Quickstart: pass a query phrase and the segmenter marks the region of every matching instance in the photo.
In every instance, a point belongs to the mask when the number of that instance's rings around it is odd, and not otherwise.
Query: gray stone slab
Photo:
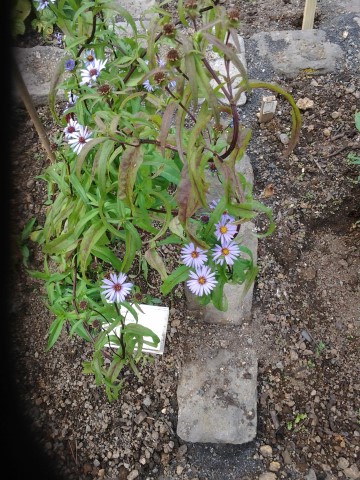
[[[322,30],[287,30],[285,31],[261,32],[254,35],[250,38],[256,41],[259,56],[267,59],[270,61],[275,72],[287,78],[294,78],[300,74],[308,72],[314,75],[319,75],[333,72],[340,67],[343,61],[343,49],[338,45],[330,42],[326,40],[326,32]]]
[[[155,0],[114,0],[114,3],[119,5],[129,12],[134,19],[142,19],[147,16],[147,10],[160,3]]]
[[[228,304],[228,308],[225,312],[217,310],[211,303],[204,306],[200,306],[197,298],[188,288],[185,281],[184,289],[187,301],[187,308],[190,314],[194,314],[204,322],[222,325],[238,325],[251,320],[252,310],[252,305],[254,282],[245,293],[245,284],[226,284],[224,287],[224,293],[227,299]],[[257,259],[257,253],[258,239],[254,231],[255,225],[251,222],[247,222],[242,225],[236,240],[239,244],[246,247],[252,252],[254,265],[256,265]]]
[[[14,58],[23,77],[23,79],[35,106],[48,104],[48,97],[50,90],[51,83],[55,73],[58,64],[65,54],[63,49],[53,46],[38,46],[30,48],[13,48]],[[58,90],[57,97],[57,101],[66,101],[63,90]],[[21,101],[17,91],[14,89],[15,100]]]
[[[186,362],[181,373],[177,390],[178,406],[178,416],[177,433],[180,438],[189,442],[240,444],[250,442],[256,437],[257,419],[257,359],[253,353],[244,354],[244,350],[239,348],[221,349],[213,352],[205,351],[200,347],[197,358]]]

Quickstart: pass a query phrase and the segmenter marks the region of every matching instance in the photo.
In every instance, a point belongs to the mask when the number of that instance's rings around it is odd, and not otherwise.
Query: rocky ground
[[[143,292],[158,298],[171,309],[164,355],[156,357],[154,364],[142,367],[144,381],[140,382],[130,374],[119,400],[109,403],[103,390],[82,373],[82,362],[90,357],[90,349],[83,341],[63,335],[49,352],[45,351],[46,337],[51,318],[43,303],[41,284],[28,276],[22,262],[17,243],[18,235],[28,219],[42,214],[47,193],[44,182],[39,177],[48,163],[27,113],[21,106],[14,106],[11,151],[10,238],[12,259],[8,278],[11,294],[9,313],[9,366],[13,381],[7,397],[13,414],[3,411],[11,428],[5,432],[14,478],[23,478],[25,474],[43,478],[130,480],[134,479],[265,480],[281,479],[310,480],[360,479],[360,385],[359,381],[360,285],[359,168],[348,163],[347,155],[352,152],[359,154],[360,142],[353,115],[360,106],[359,29],[353,28],[357,2],[339,2],[319,0],[315,28],[326,29],[330,38],[345,50],[345,63],[332,74],[317,76],[303,75],[291,80],[272,75],[269,79],[278,83],[297,99],[308,98],[314,102],[312,107],[302,111],[303,124],[299,143],[292,155],[284,160],[281,155],[284,148],[280,135],[286,133],[289,125],[286,104],[279,99],[276,117],[268,123],[260,125],[257,120],[259,94],[250,95],[241,113],[254,132],[248,150],[255,174],[254,191],[257,198],[272,208],[277,227],[272,236],[259,241],[258,258],[259,271],[254,290],[252,324],[244,327],[249,331],[259,359],[258,392],[258,433],[255,441],[245,445],[190,444],[176,436],[177,410],[176,390],[179,373],[193,335],[202,336],[205,342],[211,328],[187,314],[183,289],[180,285],[171,297],[162,298],[154,277]],[[255,32],[301,28],[303,2],[293,0],[232,1],[241,8],[243,21],[240,32],[247,39]],[[254,77],[263,70],[252,51],[246,51],[249,75]],[[47,106],[37,109],[50,136],[54,129]],[[41,255],[31,246],[30,268],[38,268]],[[350,4],[354,6],[351,15],[343,13]]]

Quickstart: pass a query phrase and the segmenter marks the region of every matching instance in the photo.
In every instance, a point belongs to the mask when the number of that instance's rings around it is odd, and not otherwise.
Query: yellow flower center
[[[204,285],[206,282],[206,278],[202,276],[198,278],[198,282],[200,285]]]
[[[199,253],[195,251],[191,252],[191,257],[194,258],[198,258],[199,257]]]
[[[227,231],[228,230],[226,226],[221,226],[219,230],[221,234],[225,234]]]
[[[229,249],[227,248],[222,248],[221,252],[223,253],[221,254],[225,256],[229,254]]]

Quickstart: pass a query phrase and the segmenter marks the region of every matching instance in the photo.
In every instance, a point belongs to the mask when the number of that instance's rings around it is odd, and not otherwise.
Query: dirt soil
[[[176,436],[177,410],[176,387],[187,345],[195,331],[206,341],[209,328],[187,314],[183,289],[180,285],[171,297],[162,298],[155,280],[144,286],[143,292],[158,298],[171,309],[164,356],[156,356],[154,364],[142,367],[143,383],[130,374],[119,399],[110,405],[102,388],[96,386],[92,377],[82,375],[82,362],[89,359],[91,349],[79,339],[63,335],[50,351],[45,351],[47,331],[52,319],[43,302],[42,284],[27,275],[18,249],[18,236],[27,221],[34,216],[42,216],[47,195],[46,185],[39,177],[48,163],[27,111],[20,106],[13,106],[11,154],[10,231],[9,305],[8,356],[6,366],[11,381],[6,384],[7,409],[2,411],[8,427],[3,439],[7,446],[3,464],[10,466],[11,478],[33,478],[80,480],[103,478],[111,480],[154,479],[220,480],[293,479],[316,480],[359,479],[360,445],[360,235],[359,168],[348,163],[347,155],[352,152],[359,154],[360,138],[354,124],[354,114],[360,105],[359,31],[352,28],[354,15],[343,13],[350,3],[356,13],[356,2],[318,1],[315,28],[327,29],[332,40],[341,45],[345,53],[344,67],[331,74],[313,77],[305,75],[290,80],[271,75],[270,81],[275,81],[292,94],[295,100],[308,98],[314,101],[313,107],[302,111],[302,127],[299,144],[287,160],[280,157],[284,148],[279,135],[289,130],[288,106],[279,98],[276,117],[266,124],[259,124],[256,114],[259,108],[259,94],[251,94],[240,114],[253,131],[248,151],[254,170],[254,196],[273,209],[277,229],[271,236],[259,241],[258,256],[259,272],[254,289],[252,329],[259,360],[258,391],[258,433],[255,440],[245,445],[190,444]],[[257,32],[301,28],[303,2],[295,0],[232,1],[242,12],[241,34],[246,38]],[[50,136],[55,130],[47,106],[37,109]],[[262,65],[256,64],[252,52],[247,52],[249,77],[261,72]],[[41,254],[30,244],[30,269],[41,266]],[[23,47],[41,43],[29,35],[19,40]]]

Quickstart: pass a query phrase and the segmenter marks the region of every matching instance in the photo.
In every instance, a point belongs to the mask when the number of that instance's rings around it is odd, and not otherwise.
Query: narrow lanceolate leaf
[[[104,261],[109,263],[113,268],[113,269],[117,271],[121,271],[122,263],[119,259],[108,247],[104,246],[94,246],[92,249],[92,254],[98,258]]]
[[[191,182],[188,175],[188,169],[186,163],[183,168],[181,173],[181,177],[178,188],[176,194],[176,200],[179,206],[178,217],[180,222],[183,227],[186,223],[187,218],[191,217],[196,211],[199,208],[200,204],[197,197],[195,195],[192,188]]]
[[[158,232],[152,239],[153,242],[162,237],[166,232],[170,223],[172,216],[171,206],[166,197],[158,192],[152,191],[152,195],[158,198],[165,209],[165,218],[163,222],[163,224],[161,228]]]
[[[157,345],[160,341],[159,337],[150,329],[149,328],[137,323],[130,323],[126,325],[125,326],[123,330],[124,334],[129,335],[133,335],[143,337],[148,337],[152,338],[155,344]]]
[[[56,341],[59,337],[62,329],[65,322],[65,318],[61,317],[59,317],[54,320],[49,329],[49,333],[46,350],[48,350],[52,348]]]
[[[211,293],[211,296],[212,302],[215,308],[221,311],[227,311],[228,307],[228,302],[223,290],[224,288],[225,283],[225,279],[221,278],[220,278],[217,283],[215,287]]]
[[[180,265],[182,266],[177,267],[164,281],[160,288],[161,294],[165,295],[169,294],[174,287],[178,284],[188,279],[189,273],[189,269],[190,268],[185,265]]]
[[[188,36],[184,35],[177,31],[177,37],[180,41],[182,45],[182,50],[184,54],[185,68],[185,72],[188,78],[189,83],[192,94],[191,100],[195,109],[198,104],[198,86],[196,66],[194,54],[194,48],[193,43]]]
[[[43,250],[44,253],[52,254],[63,253],[70,253],[76,248],[78,243],[78,239],[74,237],[73,232],[66,232],[53,240],[44,245]]]
[[[100,193],[101,195],[105,195],[106,191],[107,178],[108,166],[108,160],[113,151],[115,143],[113,140],[106,140],[103,144],[99,146],[99,150],[100,154],[98,158],[97,170],[98,178],[98,182]]]
[[[355,125],[358,131],[360,132],[360,112],[356,112],[354,116],[355,121]]]
[[[165,264],[163,260],[155,249],[156,248],[149,248],[145,253],[145,258],[150,267],[154,269],[159,273],[160,277],[163,282],[167,277],[168,275],[166,269]]]
[[[106,137],[98,137],[100,138],[95,138],[86,143],[84,147],[82,149],[77,158],[77,159],[75,167],[75,171],[78,176],[81,176],[81,169],[84,161],[87,155],[94,147],[100,143],[104,142],[109,139]]]
[[[162,155],[165,156],[165,146],[169,131],[172,125],[173,121],[173,116],[178,106],[177,102],[171,101],[166,107],[162,118],[162,122],[158,138],[160,145]]]
[[[180,158],[185,165],[186,160],[184,154],[187,148],[187,147],[184,141],[184,125],[186,114],[185,108],[187,108],[189,103],[189,99],[191,98],[191,92],[187,84],[186,90],[183,94],[182,101],[183,108],[178,109],[176,116],[175,125],[175,137],[177,150]]]
[[[106,232],[106,228],[101,221],[99,221],[91,226],[86,232],[83,237],[81,243],[79,247],[80,267],[83,274],[85,273],[89,258],[93,248],[97,243],[102,236]]]
[[[127,148],[122,156],[121,161],[119,168],[118,183],[118,198],[125,201],[130,208],[133,203],[133,188],[135,183],[137,172],[143,160],[143,150],[139,147],[127,147]]]
[[[141,247],[141,239],[135,227],[129,222],[124,225],[125,231],[125,254],[123,259],[121,271],[125,273],[129,270],[132,264],[137,252]]]
[[[211,44],[217,48],[223,53],[226,58],[230,60],[233,64],[239,71],[244,81],[246,89],[249,90],[250,86],[249,84],[246,70],[239,57],[237,53],[233,51],[233,49],[222,42],[213,35],[209,33],[204,32],[203,35],[206,40]]]

